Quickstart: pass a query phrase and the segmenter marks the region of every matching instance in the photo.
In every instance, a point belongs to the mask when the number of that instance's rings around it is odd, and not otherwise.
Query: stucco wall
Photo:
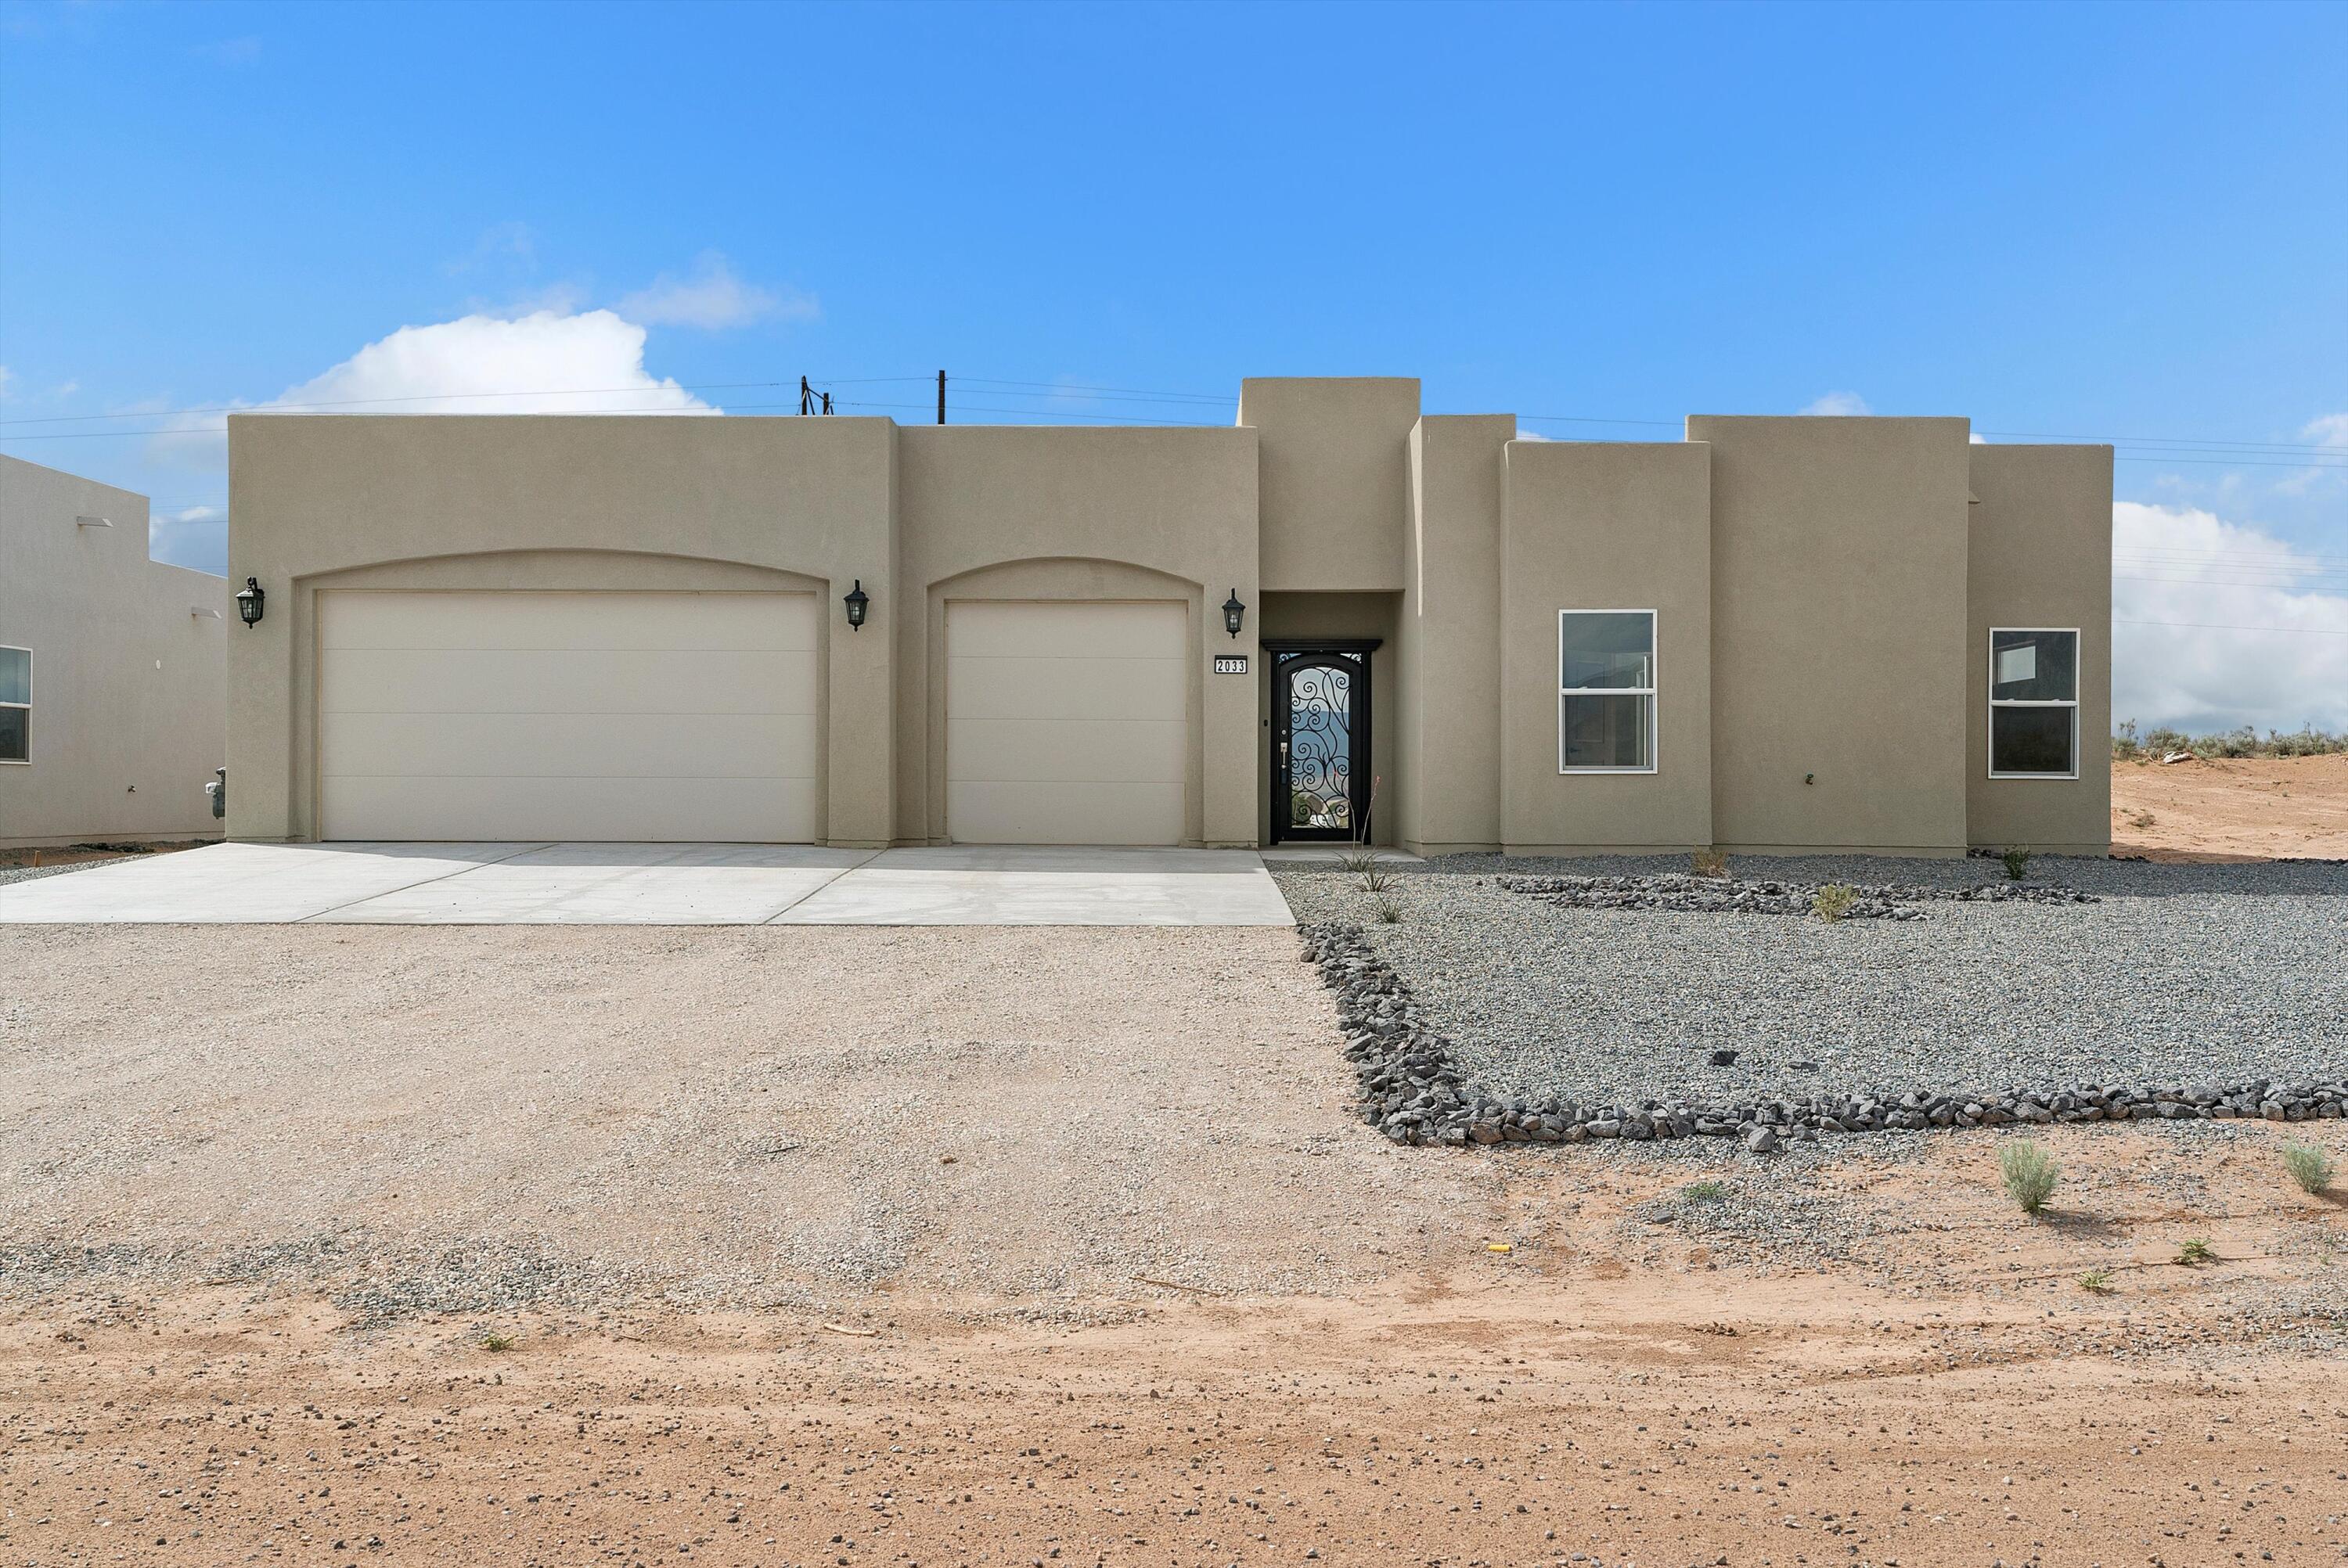
[[[1426,416],[1413,428],[1409,444],[1409,525],[1404,537],[1406,581],[1397,633],[1402,692],[1400,763],[1408,788],[1401,840],[1416,853],[1440,854],[1498,848],[1501,839],[1502,487],[1504,450],[1517,435],[1513,415]]]
[[[1407,441],[1419,415],[1420,383],[1410,378],[1250,378],[1242,381],[1238,422],[1259,436],[1262,585],[1272,590],[1397,590],[1405,587],[1404,535],[1407,523]]]
[[[33,680],[29,764],[0,764],[0,845],[65,843],[95,839],[182,839],[219,835],[203,787],[223,762],[224,647],[232,630],[241,631],[224,579],[149,559],[149,501],[140,496],[10,457],[0,456],[0,644],[32,649]],[[80,526],[80,517],[104,518],[111,527]]]
[[[1189,607],[1195,751],[1185,812],[1191,841],[1210,845],[1254,845],[1260,789],[1251,759],[1257,719],[1253,682],[1208,671],[1213,653],[1253,654],[1262,626],[1257,579],[1257,457],[1255,431],[983,426],[907,426],[897,437],[901,577],[909,606],[895,632],[901,681],[895,723],[900,765],[894,822],[899,839],[923,843],[946,836],[942,701],[943,605],[951,599],[1182,598]],[[1236,641],[1221,630],[1220,606],[1233,590],[1251,610]]]
[[[1967,422],[1962,419],[1696,416],[1687,420],[1687,438],[1710,446],[1713,516],[1714,835],[1724,847],[1756,852],[1831,850],[1961,855],[1966,842]]]
[[[1506,449],[1503,559],[1501,831],[1509,854],[1690,849],[1713,842],[1715,794],[1712,535],[1709,453],[1703,444],[1510,443]],[[1559,615],[1566,610],[1653,610],[1656,613],[1657,736],[1653,773],[1560,773]]]
[[[1987,445],[1969,448],[1971,487],[1979,503],[1971,508],[1966,767],[1969,838],[1972,844],[1991,846],[2026,845],[2055,853],[2107,855],[2110,836],[2112,447]],[[1992,628],[2080,628],[2078,778],[2073,780],[1988,777],[1988,635]]]
[[[610,416],[266,416],[231,417],[232,577],[257,576],[271,596],[263,624],[231,641],[231,835],[253,840],[314,835],[314,749],[309,733],[317,589],[342,586],[504,588],[742,586],[725,568],[747,568],[766,586],[812,586],[826,594],[827,837],[841,845],[883,845],[891,837],[894,589],[891,538],[894,426],[887,420]],[[858,578],[872,599],[867,627],[851,633],[838,601]],[[558,580],[523,552],[583,552]]]

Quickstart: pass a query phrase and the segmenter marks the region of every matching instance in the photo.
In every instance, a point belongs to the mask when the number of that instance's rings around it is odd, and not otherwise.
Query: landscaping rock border
[[[2072,1089],[1945,1093],[1920,1090],[1767,1099],[1730,1106],[1676,1100],[1643,1102],[1635,1107],[1582,1105],[1560,1099],[1497,1098],[1466,1082],[1447,1039],[1434,1030],[1406,982],[1376,955],[1359,927],[1324,922],[1300,927],[1303,961],[1318,964],[1323,982],[1335,993],[1346,1058],[1356,1064],[1364,1095],[1357,1107],[1364,1120],[1397,1144],[1461,1146],[1506,1143],[1575,1143],[1605,1139],[1641,1141],[1694,1136],[1735,1137],[1755,1153],[1773,1153],[1788,1141],[1815,1142],[1821,1134],[2133,1120],[2258,1119],[2290,1122],[2348,1118],[2348,1081],[2320,1083],[2258,1080],[2230,1085],[2147,1087],[2085,1085]]]
[[[1536,897],[1561,907],[1812,915],[1820,886],[1766,879],[1737,879],[1664,873],[1652,876],[1547,876],[1501,875],[1495,879],[1502,888]],[[1931,901],[2068,905],[2099,902],[2096,896],[2058,885],[2008,882],[1947,887],[1899,884],[1849,886],[1856,899],[1839,918],[1925,919],[1917,905]]]

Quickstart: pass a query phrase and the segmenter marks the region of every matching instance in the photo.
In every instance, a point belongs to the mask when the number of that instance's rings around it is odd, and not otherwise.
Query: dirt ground
[[[2179,861],[2225,861],[2285,858],[2348,859],[2348,753],[2296,758],[2193,760],[2174,764],[2115,762],[2112,783],[2112,853]]]
[[[685,1310],[653,1303],[589,1313],[433,1314],[367,1330],[314,1290],[222,1282],[150,1296],[78,1288],[0,1325],[0,1552],[8,1563],[1096,1564],[1352,1563],[2315,1563],[2348,1553],[2348,1233],[2339,1206],[2280,1184],[2268,1128],[2083,1132],[2060,1145],[2068,1171],[2054,1214],[2026,1222],[1995,1196],[1991,1135],[1921,1139],[1894,1157],[1833,1157],[1798,1173],[1810,1200],[1899,1218],[1897,1245],[1833,1256],[1791,1235],[1762,1247],[1653,1219],[1653,1204],[1700,1168],[1521,1150],[1476,1156],[1501,1178],[1454,1245],[1342,1294],[1272,1296],[1128,1288],[1087,1322],[1020,1322],[1001,1306],[881,1287],[843,1312]],[[1732,1204],[1783,1177],[1724,1169]],[[2217,1261],[2172,1262],[2197,1237]],[[1410,1150],[1395,1160],[1432,1164],[1463,1156]]]
[[[2278,1146],[2304,1137],[2348,1163],[2348,1125],[2065,1129],[2054,1213],[2027,1221],[1998,1192],[1993,1132],[1838,1141],[1762,1161],[1714,1143],[1460,1153],[1395,1150],[1350,1120],[1327,1000],[1283,932],[17,927],[0,934],[14,982],[0,1020],[0,1563],[2167,1563],[2339,1561],[2348,1532],[2348,1214],[2283,1181]]]

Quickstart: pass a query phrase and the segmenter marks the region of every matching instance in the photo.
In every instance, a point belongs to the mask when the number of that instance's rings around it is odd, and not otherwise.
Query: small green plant
[[[2004,1190],[2025,1214],[2036,1215],[2044,1207],[2056,1187],[2059,1169],[2054,1158],[2041,1144],[2022,1139],[2007,1143],[2000,1153],[2000,1169]]]
[[[516,1342],[512,1337],[496,1330],[483,1332],[478,1342],[481,1348],[491,1353],[504,1353],[514,1348]]]
[[[1358,849],[1340,853],[1339,862],[1344,872],[1358,877],[1364,890],[1375,894],[1382,892],[1393,885],[1393,876],[1374,849]]]
[[[1700,1180],[1687,1184],[1681,1189],[1680,1195],[1685,1201],[1698,1203],[1715,1203],[1724,1201],[1729,1194],[1725,1183],[1715,1180]]]
[[[1828,923],[1837,922],[1848,917],[1858,902],[1857,890],[1847,885],[1836,883],[1822,886],[1814,892],[1813,911],[1820,920]]]
[[[1702,877],[1724,878],[1729,876],[1728,856],[1715,847],[1695,850],[1691,856],[1693,874]]]
[[[1391,894],[1381,891],[1374,896],[1374,908],[1376,920],[1383,924],[1400,924],[1403,918],[1403,909],[1400,904]]]
[[[2108,1271],[2098,1269],[2085,1272],[2079,1276],[2076,1282],[2081,1289],[2089,1294],[2097,1296],[2111,1294],[2115,1288]]]
[[[2186,1240],[2174,1262],[2188,1266],[2195,1266],[2217,1261],[2218,1255],[2207,1241],[2199,1238]]]
[[[2034,855],[2027,846],[2013,846],[2004,850],[2000,856],[2010,880],[2020,881],[2027,876],[2029,866]]]
[[[2311,1194],[2321,1194],[2329,1187],[2336,1173],[2335,1164],[2320,1148],[2305,1144],[2290,1144],[2283,1149],[2281,1157],[2286,1172],[2300,1187]]]

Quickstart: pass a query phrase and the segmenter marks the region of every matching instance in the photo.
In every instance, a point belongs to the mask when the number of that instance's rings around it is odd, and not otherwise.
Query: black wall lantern
[[[255,578],[249,577],[246,587],[234,596],[241,618],[248,627],[255,625],[263,620],[265,594]]]
[[[861,589],[860,579],[856,580],[851,589],[843,599],[848,622],[852,630],[860,629],[865,622],[870,596]]]
[[[1235,640],[1241,632],[1246,607],[1237,597],[1235,588],[1221,608],[1226,629]]]

